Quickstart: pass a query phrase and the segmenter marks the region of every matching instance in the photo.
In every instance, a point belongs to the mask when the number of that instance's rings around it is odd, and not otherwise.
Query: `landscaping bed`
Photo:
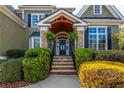
[[[124,51],[122,50],[93,50],[85,48],[77,48],[76,50],[75,57],[76,61],[77,73],[80,79],[80,87],[85,88],[124,88]]]
[[[79,74],[80,82],[80,87],[85,88],[124,88],[124,64],[116,62],[106,61],[89,61],[91,62],[82,63],[80,66]]]
[[[17,81],[5,83],[0,84],[0,88],[17,88],[27,86],[31,84],[32,83],[27,82],[23,80],[19,81]]]
[[[30,49],[26,51],[26,53],[23,52],[25,51],[11,50],[7,52],[9,56],[10,57],[6,60],[0,60],[0,87],[2,88],[6,87],[4,88],[15,87],[21,87],[26,86],[32,83],[28,83],[30,82],[36,82],[44,79],[48,77],[49,76],[50,64],[50,49],[46,48],[33,48],[35,49]],[[23,56],[24,56],[23,58],[19,58]],[[25,53],[25,57],[24,55]]]

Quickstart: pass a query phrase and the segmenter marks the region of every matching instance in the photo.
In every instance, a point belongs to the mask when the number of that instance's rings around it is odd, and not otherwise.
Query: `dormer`
[[[117,19],[124,20],[124,17],[123,16],[114,5],[84,5],[80,11],[78,12],[77,16],[81,18],[82,19]]]

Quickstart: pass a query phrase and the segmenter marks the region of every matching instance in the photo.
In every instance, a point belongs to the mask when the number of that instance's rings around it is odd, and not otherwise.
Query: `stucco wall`
[[[14,49],[24,49],[28,48],[28,33],[27,29],[22,28],[21,26],[16,23],[14,23],[16,22],[12,20],[1,12],[0,13],[0,56],[3,55],[5,55],[5,53],[7,50]]]
[[[95,14],[93,14],[93,6],[92,4],[82,16],[82,18],[85,17],[113,17],[113,16],[107,8],[103,5],[102,8],[102,14],[101,15]]]

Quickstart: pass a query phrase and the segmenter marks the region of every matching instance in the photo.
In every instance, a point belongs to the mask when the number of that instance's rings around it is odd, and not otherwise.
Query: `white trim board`
[[[79,22],[79,24],[86,25],[88,24],[84,21],[80,19],[72,14],[71,14],[63,9],[61,9],[51,15],[47,17],[42,20],[37,24],[39,27],[46,24],[50,24],[45,22],[49,22],[54,19],[57,18],[62,15],[62,16],[66,16],[64,17],[68,18],[73,22]]]

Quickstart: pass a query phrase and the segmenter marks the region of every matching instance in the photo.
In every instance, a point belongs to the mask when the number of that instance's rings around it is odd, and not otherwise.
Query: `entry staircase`
[[[72,56],[54,56],[53,59],[51,70],[52,71],[50,71],[52,75],[72,75],[76,74],[76,71],[74,70],[74,66],[72,58]]]

